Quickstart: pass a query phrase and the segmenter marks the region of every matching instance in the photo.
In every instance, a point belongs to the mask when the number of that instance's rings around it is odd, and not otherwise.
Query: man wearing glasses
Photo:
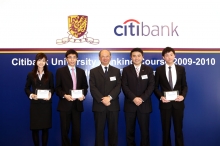
[[[59,101],[57,109],[60,113],[61,131],[62,142],[62,146],[68,146],[72,145],[76,146],[80,146],[80,129],[81,117],[81,113],[83,110],[83,106],[82,101],[84,100],[87,93],[88,86],[87,81],[86,75],[84,70],[77,67],[76,68],[76,63],[78,58],[78,54],[75,50],[71,49],[67,51],[65,55],[68,65],[64,67],[59,68],[56,73],[56,93],[59,98]],[[82,96],[78,97],[77,97],[73,94],[71,94],[71,90],[74,91],[82,90]],[[68,137],[68,132],[72,123],[72,134],[71,141]]]

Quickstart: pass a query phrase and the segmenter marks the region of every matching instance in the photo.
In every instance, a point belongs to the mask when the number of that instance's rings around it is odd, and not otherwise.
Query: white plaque
[[[49,94],[50,90],[37,89],[37,98],[40,99],[44,99],[49,97]]]
[[[164,95],[166,99],[167,100],[171,100],[169,101],[175,100],[178,96],[179,95],[178,91],[166,91],[165,93],[164,91]]]
[[[83,90],[71,90],[71,94],[72,98],[81,98],[83,95]]]

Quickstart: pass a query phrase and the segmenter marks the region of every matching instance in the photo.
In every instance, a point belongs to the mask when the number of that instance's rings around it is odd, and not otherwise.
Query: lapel
[[[100,73],[103,78],[105,78],[105,77],[101,64],[98,68],[98,72]]]
[[[130,70],[133,75],[137,77],[137,75],[134,65],[132,65],[134,64],[130,65]],[[139,75],[140,75],[140,74],[139,73]]]
[[[74,67],[76,68],[76,76],[77,82],[80,77],[80,75],[78,67]]]
[[[168,85],[170,87],[169,82],[166,75],[166,69],[165,64],[163,67],[162,78],[165,78],[166,80],[167,87]],[[176,69],[176,75],[177,79],[176,77],[176,82],[173,88],[174,89],[177,83],[179,76],[178,77],[179,67],[178,66],[174,64]],[[172,88],[170,88],[170,89],[171,89]]]
[[[107,77],[108,75],[108,77],[115,76],[114,72],[112,71],[114,71],[112,66],[110,65],[109,65]]]
[[[181,72],[179,70],[179,66],[175,65],[176,71],[176,83],[174,87],[174,89],[177,84],[178,79],[179,81],[180,75],[179,77],[178,72]]]
[[[76,89],[78,89],[78,81],[80,81],[80,79],[81,75],[78,67],[74,67],[76,68]]]
[[[144,65],[141,64],[140,72],[139,73],[139,77],[143,76],[141,75],[147,75],[145,73],[146,69]]]
[[[165,79],[166,85],[167,86],[170,88],[171,91],[171,88],[168,80],[166,74],[166,65],[163,65],[162,72],[161,71],[162,77],[162,79]]]
[[[67,75],[67,79],[68,77],[71,81],[72,79],[72,75],[71,77],[70,71],[68,66],[67,65],[64,69],[65,73],[64,75]]]

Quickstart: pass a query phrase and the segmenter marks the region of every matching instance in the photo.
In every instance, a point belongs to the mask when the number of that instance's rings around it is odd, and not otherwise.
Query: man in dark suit
[[[108,127],[108,146],[116,146],[118,141],[118,114],[120,109],[119,104],[119,98],[118,96],[120,92],[121,88],[121,77],[120,70],[110,65],[109,64],[109,63],[111,59],[111,55],[110,51],[106,50],[101,50],[99,53],[99,59],[101,63],[101,65],[90,70],[90,77],[89,81],[90,85],[90,91],[93,98],[93,107],[92,109],[94,113],[95,129],[96,130],[95,137],[95,146],[103,146],[105,145],[104,138],[104,130],[106,121],[107,119]]]
[[[126,124],[126,137],[127,145],[130,146],[135,146],[135,132],[136,118],[138,121],[141,133],[141,146],[148,146],[150,145],[149,138],[149,115],[152,110],[151,99],[151,95],[154,89],[154,82],[153,69],[150,67],[142,64],[143,58],[143,51],[139,48],[135,48],[130,52],[130,56],[132,60],[132,64],[128,66],[123,69],[122,78],[122,87],[125,97],[124,104],[124,108]]]
[[[174,128],[175,136],[175,145],[178,146],[182,146],[184,145],[182,128],[183,126],[184,101],[185,98],[187,93],[187,86],[185,68],[181,66],[177,65],[174,64],[175,52],[174,48],[166,47],[162,52],[163,59],[165,60],[166,64],[157,68],[156,70],[155,79],[155,91],[154,91],[156,95],[160,101],[159,105],[161,114],[162,127],[163,133],[163,146],[171,146],[170,130],[171,126],[171,119],[173,119]],[[167,91],[178,91],[179,95],[175,95],[178,96],[173,100],[167,100],[163,93]]]
[[[78,54],[75,50],[71,49],[67,51],[65,55],[68,65],[64,67],[58,69],[56,73],[56,93],[60,100],[59,101],[57,109],[60,113],[61,130],[62,142],[62,146],[80,146],[80,129],[81,117],[81,113],[83,110],[83,105],[82,101],[84,100],[87,93],[88,86],[87,81],[87,79],[84,70],[81,69],[75,66],[78,58]],[[77,98],[71,96],[70,90],[74,90],[79,90],[83,89],[83,93],[81,97]],[[70,128],[70,124],[72,124],[72,135],[71,142],[68,137],[68,133]]]

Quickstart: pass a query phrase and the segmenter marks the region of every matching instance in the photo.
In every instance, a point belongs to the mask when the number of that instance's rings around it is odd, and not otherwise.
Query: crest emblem
[[[70,15],[72,16],[68,16],[68,29],[71,35],[75,37],[75,38],[79,38],[84,35],[87,29],[88,21],[88,16],[80,15]]]
[[[82,15],[72,15],[68,16],[68,32],[66,32],[70,35],[67,37],[65,37],[61,39],[57,39],[56,42],[56,44],[60,45],[65,44],[69,42],[76,43],[81,43],[86,42],[90,44],[95,44],[93,45],[99,44],[99,40],[98,39],[94,39],[90,37],[87,37],[88,16]]]

